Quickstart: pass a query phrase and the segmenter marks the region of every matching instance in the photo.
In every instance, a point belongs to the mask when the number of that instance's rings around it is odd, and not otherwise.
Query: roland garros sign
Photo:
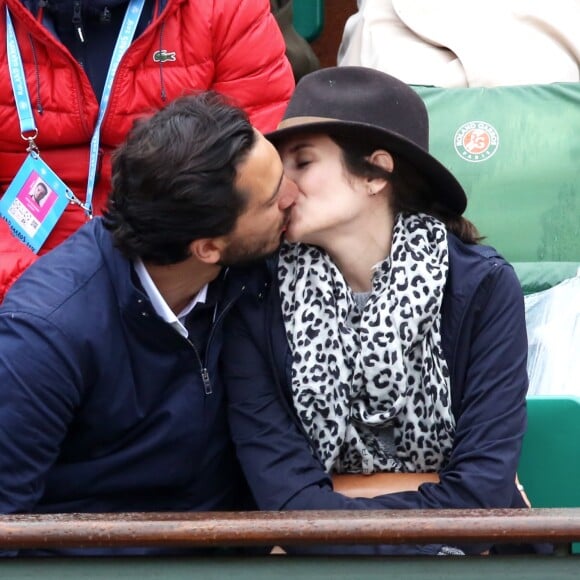
[[[462,125],[456,132],[454,138],[454,146],[457,153],[464,160],[470,162],[480,162],[485,161],[495,154],[499,145],[499,137],[495,128],[487,122],[481,121],[471,121]]]

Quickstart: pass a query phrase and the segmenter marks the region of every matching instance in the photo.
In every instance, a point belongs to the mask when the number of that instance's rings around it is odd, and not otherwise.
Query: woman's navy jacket
[[[512,267],[491,247],[465,244],[449,234],[449,274],[442,307],[442,347],[451,373],[452,405],[457,424],[454,445],[449,462],[440,473],[440,484],[426,483],[416,492],[395,493],[368,500],[347,498],[332,491],[331,481],[314,455],[292,409],[290,390],[291,356],[283,325],[274,261],[269,261],[268,268],[250,270],[245,295],[237,304],[227,323],[223,353],[223,369],[229,400],[230,425],[240,461],[258,506],[266,510],[341,509],[489,508],[523,507],[524,503],[515,485],[515,475],[526,425],[527,343],[522,290]]]

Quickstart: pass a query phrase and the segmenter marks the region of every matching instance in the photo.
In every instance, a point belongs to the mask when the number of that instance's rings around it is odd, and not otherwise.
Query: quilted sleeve
[[[214,84],[211,88],[228,96],[236,104],[248,112],[251,121],[258,130],[265,132],[275,129],[281,119],[294,88],[294,79],[290,63],[285,55],[285,43],[267,0],[242,0],[238,2],[223,0],[215,1],[213,21],[214,56],[216,64]]]
[[[37,259],[37,256],[13,235],[8,225],[4,220],[0,218],[0,303],[2,302],[6,293],[11,286],[25,270],[29,266]]]

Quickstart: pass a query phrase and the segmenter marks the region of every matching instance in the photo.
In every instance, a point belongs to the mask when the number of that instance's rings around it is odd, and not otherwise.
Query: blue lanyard
[[[34,138],[37,132],[33,115],[32,108],[26,83],[23,66],[15,34],[8,7],[6,5],[7,31],[7,51],[9,71],[20,124],[22,138],[27,140],[26,133],[34,132]]]
[[[107,108],[114,79],[118,66],[124,54],[132,41],[146,0],[130,0],[115,46],[109,67],[101,99],[96,126],[90,144],[88,179],[85,204],[80,204],[88,217],[92,217],[92,201],[99,153],[100,129]],[[7,29],[7,50],[9,69],[13,92],[20,124],[22,139],[29,141],[29,150],[36,150],[34,143],[37,133],[30,98],[27,88],[23,65],[8,7],[6,5]],[[25,135],[33,131],[32,137]]]

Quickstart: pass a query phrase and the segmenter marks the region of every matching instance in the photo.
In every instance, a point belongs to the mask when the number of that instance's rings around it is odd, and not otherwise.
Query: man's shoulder
[[[86,225],[55,249],[40,258],[26,270],[9,291],[0,309],[1,314],[19,312],[46,319],[54,317],[63,310],[67,311],[67,318],[73,321],[76,314],[82,321],[84,312],[90,300],[103,301],[112,290],[112,283],[109,260],[114,259],[111,245],[105,242],[107,234],[102,232],[102,223],[95,221]]]

